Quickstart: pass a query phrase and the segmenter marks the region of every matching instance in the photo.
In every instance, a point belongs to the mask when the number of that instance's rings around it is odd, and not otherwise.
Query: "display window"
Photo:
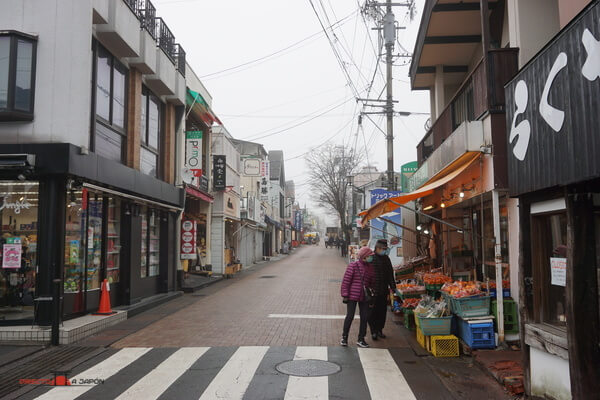
[[[0,277],[0,319],[8,320],[33,318],[33,313],[36,282],[38,223],[39,187],[38,182],[2,181],[0,185],[0,217],[1,225],[0,246],[2,250],[2,265]]]
[[[110,197],[108,199],[107,222],[107,245],[106,254],[107,258],[106,265],[108,282],[112,284],[120,282],[120,266],[121,244],[120,238],[121,236],[121,225],[120,221],[121,213],[120,200],[116,198]]]
[[[140,274],[141,278],[150,277],[159,275],[160,257],[160,216],[158,211],[144,206],[142,208],[141,219],[141,267]]]

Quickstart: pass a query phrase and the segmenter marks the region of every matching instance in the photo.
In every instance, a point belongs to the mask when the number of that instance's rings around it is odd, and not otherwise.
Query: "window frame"
[[[93,152],[97,150],[96,146],[97,126],[99,124],[117,134],[121,137],[120,163],[125,161],[127,149],[128,100],[129,78],[129,69],[103,45],[94,39],[92,43],[92,111],[91,115],[92,123],[90,147]],[[110,76],[109,115],[108,121],[103,117],[97,114],[98,57],[98,51],[100,48],[109,55],[110,63]],[[114,85],[114,81],[115,70],[122,72],[124,76],[124,84],[123,127],[116,125],[113,120],[114,114],[114,96],[115,90]]]
[[[7,108],[0,108],[0,121],[32,121],[34,117],[36,75],[37,55],[37,36],[13,30],[0,30],[0,37],[10,37],[9,52],[9,56],[7,95]],[[23,40],[32,44],[30,88],[29,111],[20,110],[15,108],[15,103],[16,81],[17,75],[16,70],[18,54],[18,40]]]
[[[152,153],[156,156],[156,174],[154,178],[161,179],[162,175],[162,165],[160,157],[160,153],[162,145],[164,113],[164,106],[159,97],[152,92],[147,86],[143,85],[140,96],[144,99],[145,96],[145,104],[143,104],[145,121],[143,125],[144,131],[140,133],[140,147]],[[156,149],[149,144],[149,138],[150,134],[149,127],[149,107],[151,101],[158,105],[158,115],[159,119],[158,122],[157,145]],[[141,162],[141,153],[140,155],[140,164]]]
[[[160,210],[149,206],[144,206],[140,214],[143,218],[141,220],[145,218],[146,224],[146,232],[144,236],[142,231],[142,241],[145,245],[145,251],[141,251],[140,268],[140,279],[153,278],[160,276],[160,259],[161,255],[160,246],[160,224],[161,214]],[[159,246],[156,252],[150,252],[151,230],[151,214],[155,220],[155,225],[158,230],[158,235]],[[152,253],[157,253],[159,261],[159,269],[156,274],[150,276],[150,261]],[[145,265],[141,265],[141,260],[145,258]],[[141,275],[143,270],[146,275]],[[158,219],[158,223],[156,225],[156,219]]]

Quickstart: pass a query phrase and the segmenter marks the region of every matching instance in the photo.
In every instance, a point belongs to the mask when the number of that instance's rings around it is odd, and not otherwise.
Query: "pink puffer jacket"
[[[348,266],[345,272],[341,286],[341,296],[346,297],[353,301],[364,301],[364,294],[362,288],[361,274],[364,281],[364,285],[369,288],[372,288],[374,284],[374,271],[372,265],[359,260],[348,265]]]

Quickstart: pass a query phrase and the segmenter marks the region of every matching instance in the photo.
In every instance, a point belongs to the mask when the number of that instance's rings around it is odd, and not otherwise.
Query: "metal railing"
[[[137,0],[137,15],[140,20],[142,29],[145,29],[156,41],[156,9],[154,5],[148,0]]]
[[[176,52],[175,55],[176,66],[178,71],[185,77],[186,59],[186,54],[184,50],[180,44],[176,44],[175,47]]]
[[[175,40],[174,36],[162,18],[163,17],[155,17],[156,25],[156,38],[158,45],[174,64],[175,64],[176,51]]]

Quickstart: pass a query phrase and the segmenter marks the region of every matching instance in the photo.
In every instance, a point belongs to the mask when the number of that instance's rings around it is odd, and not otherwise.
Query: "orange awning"
[[[358,214],[362,217],[362,226],[365,226],[369,220],[373,219],[397,209],[399,206],[411,201],[433,194],[435,189],[449,182],[455,178],[468,168],[472,163],[479,159],[481,152],[468,152],[438,173],[417,190],[403,195],[379,201],[368,209]]]

